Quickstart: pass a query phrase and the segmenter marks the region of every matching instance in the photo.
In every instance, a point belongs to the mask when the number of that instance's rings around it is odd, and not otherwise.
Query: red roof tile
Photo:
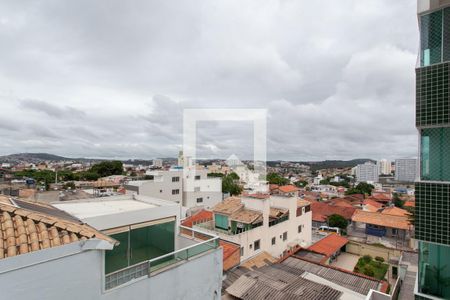
[[[329,256],[333,255],[335,253],[350,241],[346,238],[336,234],[331,234],[317,242],[308,248],[308,250],[309,250]]]
[[[345,207],[336,206],[330,205],[326,203],[320,202],[312,202],[311,205],[311,209],[313,213],[313,219],[315,214],[318,214],[323,215],[327,217],[331,215],[336,214],[340,215],[346,219],[348,220],[352,218],[352,216],[356,209],[355,208]]]
[[[220,247],[221,245],[223,249],[223,260],[225,260],[231,256],[234,252],[239,250],[241,248],[237,245],[223,240],[219,240]]]
[[[378,209],[380,209],[384,206],[382,204],[372,199],[368,198],[369,199],[365,199],[363,203],[365,205],[370,205]]]
[[[280,191],[283,193],[290,193],[299,191],[299,188],[298,188],[293,185],[287,185],[283,186],[279,186],[278,189]]]
[[[189,217],[182,221],[181,225],[188,227],[192,227],[194,224],[203,223],[207,221],[209,221],[213,219],[213,213],[210,211],[204,210],[202,210],[197,213]]]

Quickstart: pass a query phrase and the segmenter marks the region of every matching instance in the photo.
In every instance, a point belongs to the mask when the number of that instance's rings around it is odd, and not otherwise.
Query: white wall
[[[297,202],[297,197],[281,197],[272,196],[269,199],[241,198],[247,209],[259,210],[263,212],[264,221],[262,226],[234,235],[230,235],[216,231],[208,231],[220,236],[220,238],[241,245],[244,249],[244,254],[241,258],[241,261],[248,259],[262,251],[266,251],[275,257],[280,257],[287,248],[289,243],[303,243],[305,247],[311,245],[312,233],[311,223],[312,221],[312,212],[304,213],[298,217],[296,216]],[[270,227],[269,228],[268,210],[270,206],[284,208],[289,208],[289,220],[283,222]],[[260,250],[255,251],[253,243],[260,239]],[[288,233],[287,241],[283,241],[282,234],[287,231]],[[301,233],[298,233],[298,225],[303,226]],[[274,246],[271,242],[274,236],[276,241]],[[207,231],[202,226],[199,230]]]
[[[222,249],[220,248],[174,267],[151,277],[144,277],[128,284],[108,291],[103,291],[103,250],[92,250],[80,252],[72,251],[76,243],[40,251],[0,260],[0,299],[29,300],[61,300],[77,300],[81,299],[85,300],[96,299],[115,300],[119,299],[130,300],[155,299],[159,300],[186,299],[220,299],[222,275]],[[48,261],[19,268],[23,257],[33,255],[33,261],[38,262],[40,258]],[[64,256],[58,258],[54,256]]]
[[[139,187],[139,195],[154,197],[181,203],[182,199],[182,181],[183,171],[171,170],[169,171],[158,171],[148,172],[147,175],[151,175],[155,176],[153,180],[149,180],[141,181],[141,185]],[[173,177],[178,177],[179,181],[175,182],[171,181]],[[172,194],[172,191],[178,189],[180,194]]]

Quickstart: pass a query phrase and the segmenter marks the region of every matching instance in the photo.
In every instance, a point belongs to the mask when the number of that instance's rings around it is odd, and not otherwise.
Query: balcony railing
[[[149,260],[144,261],[105,275],[105,290],[109,290],[127,283],[139,278],[152,276],[156,272],[164,269],[180,262],[187,261],[191,258],[211,250],[219,247],[219,237],[201,231],[186,227],[180,226],[182,232],[189,232],[190,240],[204,240],[193,245],[186,247],[180,249]],[[186,238],[186,234],[181,235],[181,237]]]

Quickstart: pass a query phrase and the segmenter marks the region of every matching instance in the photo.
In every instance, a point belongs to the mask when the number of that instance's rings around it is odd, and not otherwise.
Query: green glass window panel
[[[421,132],[421,171],[422,169],[421,179],[425,180],[442,181],[450,181],[450,128],[437,128],[423,129]]]
[[[215,227],[223,229],[228,230],[228,217],[223,215],[217,214],[215,214]]]
[[[442,25],[443,17],[442,10],[440,10],[420,17],[420,25],[421,53],[420,57],[421,59],[421,66],[426,66],[432,64],[438,63],[442,61]]]
[[[130,265],[131,265],[157,257],[174,251],[174,238],[175,222],[169,222],[156,225],[130,230],[130,245],[131,249],[130,254]]]
[[[414,219],[415,233],[416,238],[423,241],[432,242],[441,244],[450,245],[450,183],[442,182],[443,183],[422,181],[415,184],[415,189],[416,203]]]
[[[120,242],[120,244],[115,246],[112,250],[105,251],[105,274],[113,272],[126,267],[129,265],[128,248],[128,239],[129,231],[121,233],[111,235],[111,237]]]
[[[450,83],[450,63],[445,63],[416,69],[416,125],[419,127],[432,125],[445,126],[450,124],[450,93],[449,89]]]
[[[424,242],[420,242],[419,247],[419,291],[422,293],[447,299],[450,299],[450,247],[441,245]]]

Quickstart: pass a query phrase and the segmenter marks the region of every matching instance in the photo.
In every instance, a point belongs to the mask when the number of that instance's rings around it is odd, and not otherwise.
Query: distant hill
[[[354,167],[359,164],[362,164],[369,161],[372,162],[376,162],[375,160],[369,159],[355,159],[346,161],[342,160],[329,160],[314,162],[310,162],[304,163],[310,166],[313,171],[320,170],[320,169],[339,168],[350,168]]]
[[[17,163],[21,162],[36,163],[43,161],[53,161],[69,160],[71,159],[67,158],[64,157],[46,153],[20,153],[16,154],[13,154],[4,156],[0,156],[0,163]]]
[[[331,160],[307,162],[295,162],[302,164],[310,166],[312,171],[316,171],[321,169],[338,168],[350,168],[354,167],[359,164],[362,164],[369,161],[373,162],[377,162],[375,160],[369,159],[354,159],[352,160]],[[283,161],[271,161],[266,163],[269,166],[274,166],[281,163]]]

